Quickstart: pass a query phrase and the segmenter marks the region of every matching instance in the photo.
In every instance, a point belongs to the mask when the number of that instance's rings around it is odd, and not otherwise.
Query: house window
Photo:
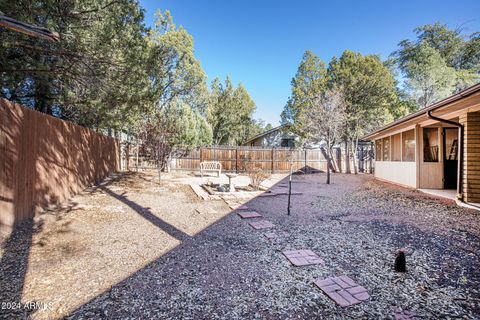
[[[283,138],[281,141],[281,147],[295,148],[294,147],[294,139]]]
[[[415,132],[413,129],[408,131],[402,132],[402,161],[407,162],[411,162],[415,161]]]
[[[387,138],[383,138],[383,161],[390,161],[390,137],[385,137]]]
[[[375,160],[378,161],[382,161],[382,141],[380,138],[379,140],[375,140]]]
[[[439,162],[439,145],[438,128],[423,128],[423,140],[424,146],[423,144],[424,156],[424,162]]]
[[[391,136],[391,141],[392,161],[401,161],[401,134],[398,134]]]

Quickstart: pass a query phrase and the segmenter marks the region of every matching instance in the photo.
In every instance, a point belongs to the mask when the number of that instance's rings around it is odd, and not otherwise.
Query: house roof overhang
[[[414,128],[418,124],[422,126],[426,126],[436,123],[436,121],[428,118],[427,113],[430,110],[435,116],[447,119],[452,119],[458,117],[461,113],[469,112],[480,111],[480,83],[478,83],[449,97],[408,115],[385,126],[378,129],[363,137],[362,140],[373,140]]]
[[[267,131],[261,133],[248,139],[248,140],[243,143],[243,144],[247,144],[259,138],[267,135],[276,131],[278,131],[284,128],[285,126],[286,125],[282,125],[275,127]]]

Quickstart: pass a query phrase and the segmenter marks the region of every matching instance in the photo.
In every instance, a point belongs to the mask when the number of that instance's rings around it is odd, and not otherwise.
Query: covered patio
[[[368,135],[363,139],[374,141],[375,147],[375,177],[378,179],[421,190],[434,195],[469,203],[480,203],[480,154],[479,150],[480,142],[480,83],[443,100],[396,121]]]

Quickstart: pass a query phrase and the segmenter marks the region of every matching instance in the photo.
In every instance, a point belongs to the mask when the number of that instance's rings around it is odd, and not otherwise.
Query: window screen
[[[401,134],[398,134],[391,136],[391,141],[392,159],[390,160],[395,161],[401,161]]]
[[[380,139],[375,141],[375,160],[378,161],[382,161],[382,140]]]
[[[388,138],[383,138],[383,161],[390,161],[390,137],[386,137]]]
[[[424,156],[424,162],[438,162],[439,156],[439,145],[438,128],[423,128],[423,138],[424,146],[423,144]]]
[[[407,162],[411,162],[415,161],[415,132],[413,129],[408,131],[402,132],[402,161]]]

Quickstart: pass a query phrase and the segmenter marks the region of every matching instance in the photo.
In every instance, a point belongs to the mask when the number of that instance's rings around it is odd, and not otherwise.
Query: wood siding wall
[[[0,98],[0,227],[5,226],[10,227],[29,217],[33,217],[37,207],[43,207],[66,200],[86,187],[99,182],[111,172],[118,170],[119,161],[118,144],[116,140],[76,125],[35,111],[10,102]]]
[[[480,203],[480,112],[474,112],[472,113],[467,113],[460,116],[460,121],[464,126],[464,147],[463,170],[463,190],[464,202]]]

